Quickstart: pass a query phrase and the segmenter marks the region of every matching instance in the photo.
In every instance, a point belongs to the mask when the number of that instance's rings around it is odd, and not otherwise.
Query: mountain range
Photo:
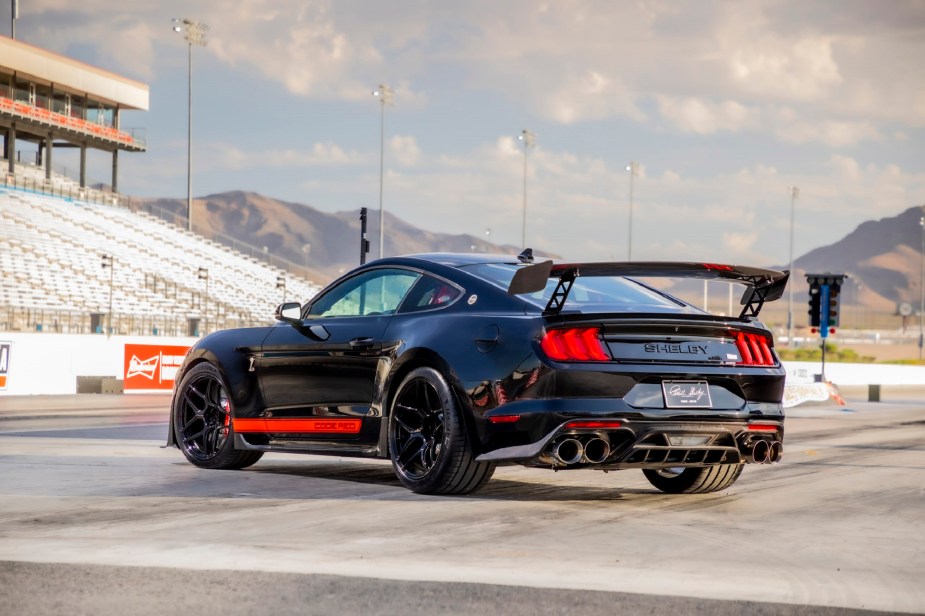
[[[232,191],[194,199],[194,223],[197,228],[212,230],[217,240],[243,242],[304,267],[308,277],[320,283],[326,283],[360,263],[360,211],[323,212],[309,205],[282,201],[250,192]],[[849,275],[846,301],[877,311],[895,311],[898,303],[907,302],[917,307],[920,300],[920,279],[923,260],[922,247],[923,229],[918,222],[925,212],[925,206],[910,208],[897,216],[864,222],[842,239],[830,245],[816,248],[795,259],[793,276],[796,299],[806,301],[805,273],[843,273]],[[405,254],[431,252],[484,252],[518,254],[520,247],[490,243],[489,238],[422,230],[387,211],[385,215],[386,229],[385,254]],[[368,216],[367,237],[370,242],[369,260],[378,257],[378,210],[371,210]],[[186,203],[180,199],[149,199],[150,204],[166,212],[185,213]],[[767,265],[775,269],[785,269],[787,265]]]
[[[194,228],[217,241],[230,244],[232,239],[252,246],[305,268],[308,277],[318,283],[326,283],[359,264],[361,224],[359,209],[333,213],[323,212],[309,205],[282,201],[250,192],[232,191],[194,199]],[[520,251],[516,246],[494,244],[486,239],[466,234],[449,234],[421,230],[385,210],[385,223],[388,233],[385,238],[385,255],[437,252],[486,252],[516,254]],[[378,210],[371,210],[368,214],[366,238],[371,242],[367,260],[379,258],[379,225]],[[146,201],[155,209],[174,214],[186,213],[186,201],[163,198]]]
[[[910,208],[896,216],[864,222],[842,239],[830,245],[814,249],[794,261],[794,275],[805,281],[805,273],[845,273],[851,276],[847,286],[857,295],[856,303],[873,310],[894,311],[899,303],[909,303],[917,309],[921,300],[921,283],[925,261],[923,250],[925,231],[920,223],[925,212],[925,205]]]

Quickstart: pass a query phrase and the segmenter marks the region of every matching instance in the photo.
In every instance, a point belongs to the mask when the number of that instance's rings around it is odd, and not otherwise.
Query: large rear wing
[[[547,304],[544,313],[557,314],[563,309],[575,278],[582,276],[618,277],[660,277],[717,280],[747,285],[740,302],[743,308],[738,318],[756,317],[765,302],[779,299],[783,294],[789,278],[789,271],[779,271],[745,266],[707,263],[675,262],[613,262],[553,264],[552,260],[522,267],[516,272],[508,288],[508,294],[515,295],[533,293],[543,290],[550,278],[558,278],[558,283]]]

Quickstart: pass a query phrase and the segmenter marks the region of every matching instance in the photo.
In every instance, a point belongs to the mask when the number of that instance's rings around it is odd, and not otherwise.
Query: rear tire
[[[173,416],[176,444],[189,462],[201,468],[214,469],[241,469],[256,463],[264,453],[259,451],[235,450],[233,444],[234,439],[232,402],[220,372],[214,365],[203,362],[190,369],[179,385],[174,402]]]
[[[399,385],[390,410],[388,429],[388,442],[393,468],[399,480],[407,488],[420,494],[468,494],[476,491],[488,481],[494,472],[495,464],[477,462],[455,396],[443,376],[434,368],[422,367],[411,371]]]
[[[692,494],[716,492],[730,487],[738,478],[742,471],[744,465],[738,464],[726,464],[697,468],[690,467],[681,469],[643,469],[643,473],[649,482],[656,488],[663,492],[673,494]]]

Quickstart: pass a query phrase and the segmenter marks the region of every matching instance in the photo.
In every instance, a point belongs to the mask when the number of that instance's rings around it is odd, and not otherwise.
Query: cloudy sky
[[[120,189],[129,195],[186,197],[187,46],[171,28],[171,17],[185,17],[209,24],[208,46],[193,49],[194,195],[242,189],[331,211],[379,206],[380,105],[370,92],[381,82],[395,89],[394,105],[385,108],[384,209],[428,230],[485,235],[500,243],[521,244],[523,201],[523,149],[517,138],[524,128],[536,133],[536,146],[528,152],[527,243],[575,259],[626,259],[631,161],[639,162],[633,198],[633,258],[724,261],[765,265],[788,262],[791,186],[797,186],[795,254],[839,240],[863,221],[895,215],[925,199],[925,0],[752,1],[504,1],[427,2],[423,0],[21,0],[16,37],[150,84],[151,111],[125,114],[123,127],[147,127],[148,153],[121,156]],[[108,178],[109,158],[91,158],[90,176]]]

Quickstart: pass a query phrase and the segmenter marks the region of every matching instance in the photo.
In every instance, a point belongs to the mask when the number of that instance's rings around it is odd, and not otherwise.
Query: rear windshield
[[[586,312],[628,311],[633,312],[683,312],[702,313],[699,309],[657,292],[634,280],[622,277],[580,277],[576,278],[563,310]],[[497,285],[506,290],[518,268],[524,266],[508,263],[462,265],[461,269]],[[557,284],[557,278],[551,278],[543,291],[519,296],[540,306],[545,307]]]

